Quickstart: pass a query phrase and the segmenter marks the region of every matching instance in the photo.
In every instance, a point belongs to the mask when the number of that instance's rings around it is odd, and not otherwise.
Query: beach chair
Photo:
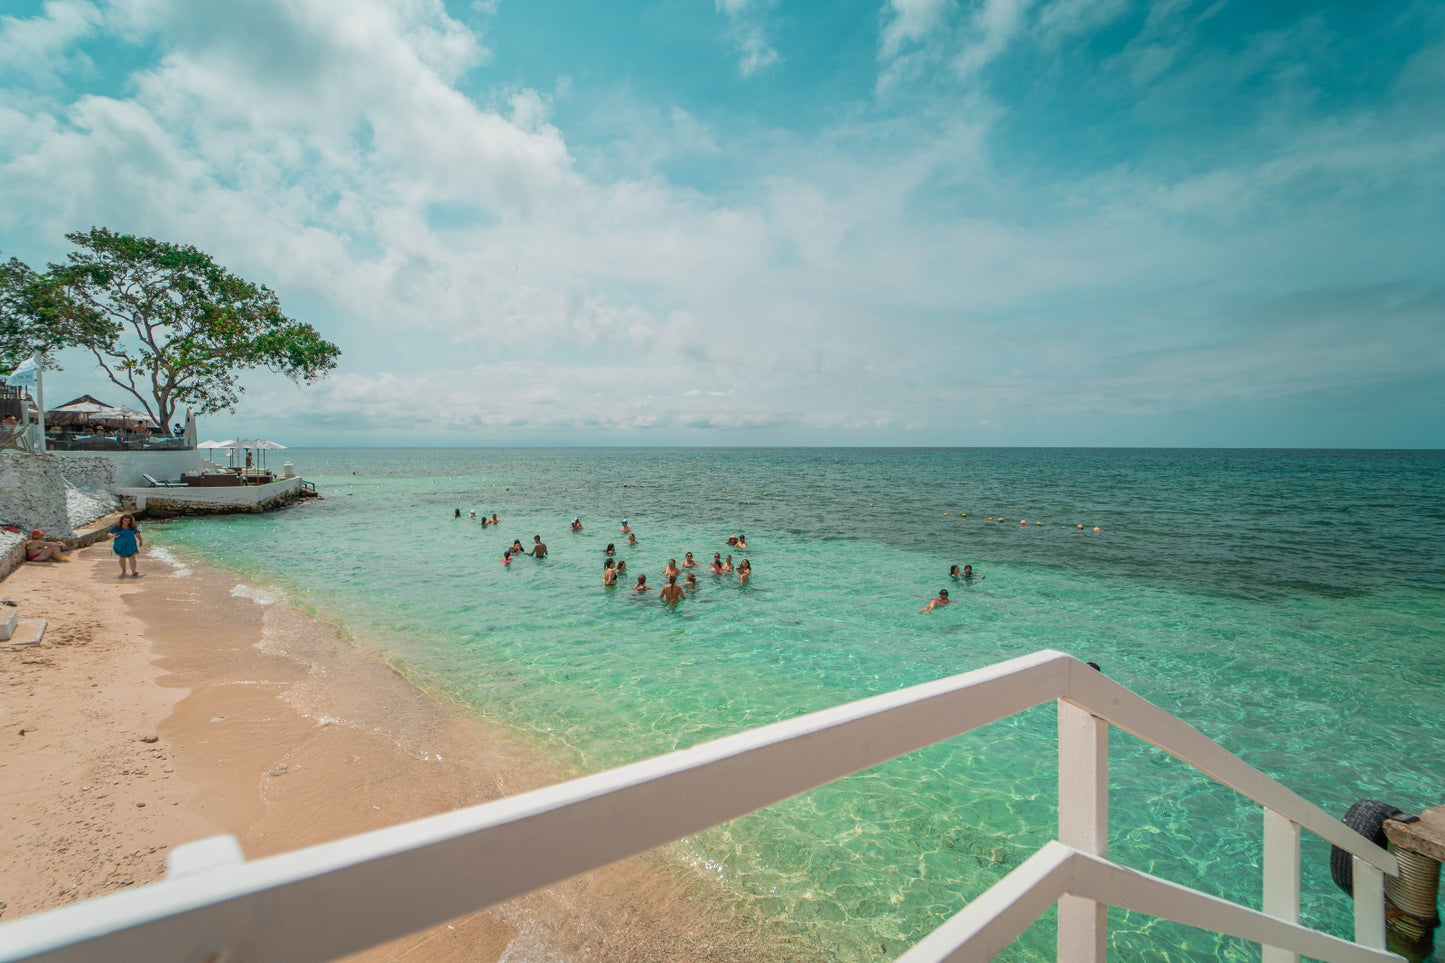
[[[172,487],[188,487],[186,482],[180,481],[175,482],[159,480],[148,474],[142,473],[142,477],[147,481],[150,487],[161,487],[165,488]]]

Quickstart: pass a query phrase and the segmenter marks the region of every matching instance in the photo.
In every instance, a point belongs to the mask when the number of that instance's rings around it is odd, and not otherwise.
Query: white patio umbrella
[[[264,468],[265,458],[265,452],[271,450],[284,450],[286,446],[266,439],[253,438],[249,439],[240,439],[230,442],[225,446],[231,449],[233,461],[235,450],[255,450],[261,453],[261,467]]]

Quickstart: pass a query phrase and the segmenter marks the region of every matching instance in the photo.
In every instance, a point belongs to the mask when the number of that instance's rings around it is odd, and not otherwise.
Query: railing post
[[[1300,891],[1300,827],[1282,815],[1270,809],[1264,808],[1263,887],[1262,909],[1265,913],[1278,919],[1293,923],[1299,923]],[[1262,952],[1262,963],[1298,963],[1298,955],[1283,949],[1266,945]]]
[[[1108,855],[1108,724],[1086,710],[1060,699],[1058,703],[1059,719],[1059,841],[1082,852],[1103,857]],[[1105,963],[1107,906],[1094,900],[1067,895],[1059,899],[1057,958],[1060,963]]]
[[[1355,911],[1355,942],[1374,949],[1386,949],[1386,922],[1383,872],[1355,855],[1352,860],[1352,885]]]

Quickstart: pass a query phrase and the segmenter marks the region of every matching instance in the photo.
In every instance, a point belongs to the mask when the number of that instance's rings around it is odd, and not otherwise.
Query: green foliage
[[[38,274],[17,258],[12,257],[6,262],[0,263],[0,377],[8,373],[33,355],[43,355],[75,344],[75,306],[69,299],[64,289],[47,277]]]
[[[70,342],[88,348],[112,382],[132,395],[162,425],[170,425],[183,404],[202,414],[234,409],[244,391],[237,378],[241,371],[262,367],[308,385],[334,369],[341,350],[323,339],[313,327],[285,316],[273,291],[233,275],[197,248],[95,229],[66,235],[80,250],[69,255],[67,265],[52,265],[46,278],[66,292],[65,333]]]

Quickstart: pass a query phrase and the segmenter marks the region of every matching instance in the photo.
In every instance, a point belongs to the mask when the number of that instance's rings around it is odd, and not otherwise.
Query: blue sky
[[[256,374],[237,416],[206,419],[205,435],[264,434],[293,444],[1110,445],[1445,447],[1445,5],[1438,3],[1254,3],[1220,0],[930,0],[563,2],[496,0],[0,0],[0,251],[39,266],[65,256],[64,233],[96,225],[193,244],[278,292],[289,314],[313,323],[344,349],[341,369],[313,389]],[[47,379],[47,401],[86,392],[119,401],[82,355]]]

